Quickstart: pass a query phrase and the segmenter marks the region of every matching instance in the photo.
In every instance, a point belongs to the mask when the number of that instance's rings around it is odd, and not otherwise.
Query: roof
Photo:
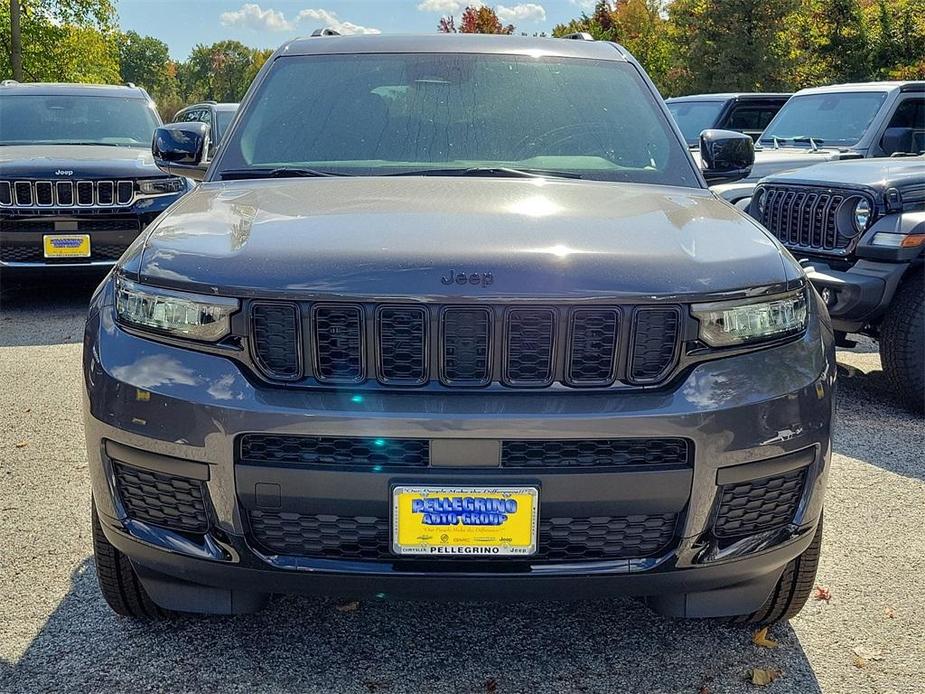
[[[925,81],[880,81],[838,84],[804,89],[797,92],[797,95],[851,92],[907,90],[911,87],[918,91],[920,90],[925,91]]]
[[[117,85],[84,84],[66,83],[40,83],[30,82],[18,83],[6,80],[0,87],[0,91],[5,95],[30,95],[62,96],[71,95],[94,96],[119,96],[128,98],[149,99],[148,95],[142,88]]]
[[[718,101],[762,99],[775,98],[788,99],[792,94],[786,93],[741,92],[743,93],[723,93],[701,94],[688,95],[668,98],[665,102],[704,101]]]
[[[188,105],[179,110],[184,111],[194,108],[206,107],[207,106],[217,111],[234,111],[238,109],[240,105],[239,103],[225,102],[216,102],[207,101],[203,102],[199,102]]]
[[[447,34],[436,33],[417,35],[356,35],[311,37],[294,39],[281,47],[276,55],[301,55],[379,53],[479,53],[541,55],[623,61],[627,60],[623,51],[618,45],[610,42],[523,36],[471,34]]]

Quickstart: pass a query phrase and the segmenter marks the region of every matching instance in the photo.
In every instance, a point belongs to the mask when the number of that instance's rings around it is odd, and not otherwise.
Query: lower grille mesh
[[[149,471],[114,462],[116,486],[119,496],[130,518],[175,530],[205,534],[209,527],[204,500],[203,482],[196,480]]]
[[[792,521],[802,495],[806,474],[806,468],[801,468],[782,475],[764,478],[723,486],[720,491],[721,499],[714,526],[714,534],[720,538],[749,535],[786,526]]]
[[[652,466],[688,466],[691,460],[689,442],[684,439],[607,439],[601,440],[518,440],[504,441],[502,445],[502,466],[509,468],[592,467]]]
[[[540,519],[538,555],[522,560],[533,563],[542,562],[586,561],[650,557],[663,553],[673,542],[677,518],[676,514],[643,515]],[[249,515],[254,538],[264,549],[277,554],[314,558],[406,561],[391,554],[388,519],[379,517],[349,517],[330,515],[308,515],[251,510]]]
[[[429,463],[429,441],[421,439],[398,439],[294,436],[248,434],[241,438],[240,459],[243,463],[274,464],[282,463],[295,464],[329,464],[359,466],[371,466],[378,465],[412,467],[426,467]]]

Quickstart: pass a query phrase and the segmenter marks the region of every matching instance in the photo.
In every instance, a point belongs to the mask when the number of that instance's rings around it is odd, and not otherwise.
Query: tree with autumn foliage
[[[504,25],[493,8],[486,6],[467,6],[462,13],[458,30],[455,20],[452,16],[441,17],[438,26],[438,30],[443,33],[458,33],[497,34],[509,35],[514,33],[515,27],[511,24]]]

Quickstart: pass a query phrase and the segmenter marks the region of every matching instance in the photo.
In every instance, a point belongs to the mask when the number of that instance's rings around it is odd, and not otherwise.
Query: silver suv
[[[118,613],[152,618],[170,611],[235,613],[259,608],[272,593],[499,598],[640,595],[666,615],[734,617],[767,624],[798,612],[813,584],[821,540],[823,494],[830,461],[834,342],[824,307],[790,254],[757,223],[717,198],[705,181],[743,176],[751,163],[753,141],[744,134],[715,131],[704,137],[702,173],[649,79],[629,53],[613,43],[504,36],[326,36],[290,42],[267,61],[209,167],[201,163],[207,138],[203,123],[175,123],[157,130],[153,148],[160,167],[203,180],[135,243],[93,298],[84,340],[85,418],[93,486],[95,555],[103,596]]]

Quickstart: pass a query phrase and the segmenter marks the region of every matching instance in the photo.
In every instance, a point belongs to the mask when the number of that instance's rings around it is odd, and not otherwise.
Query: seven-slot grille
[[[857,193],[836,190],[773,186],[766,186],[763,195],[763,210],[758,219],[786,246],[825,251],[838,251],[847,248],[854,234],[838,234],[838,208],[848,197],[858,198]]]
[[[618,383],[645,385],[662,382],[676,365],[682,333],[682,312],[678,306],[579,306],[450,306],[328,303],[254,302],[251,306],[251,349],[255,364],[264,375],[273,380],[326,384],[359,384],[372,379],[389,386],[416,386],[430,383],[453,387],[477,387],[496,383],[515,388],[547,387],[557,382],[576,388],[610,387]]]
[[[0,181],[0,206],[7,207],[114,207],[130,205],[134,201],[135,183],[130,180],[115,181],[109,180],[57,180],[40,180],[36,181]]]

